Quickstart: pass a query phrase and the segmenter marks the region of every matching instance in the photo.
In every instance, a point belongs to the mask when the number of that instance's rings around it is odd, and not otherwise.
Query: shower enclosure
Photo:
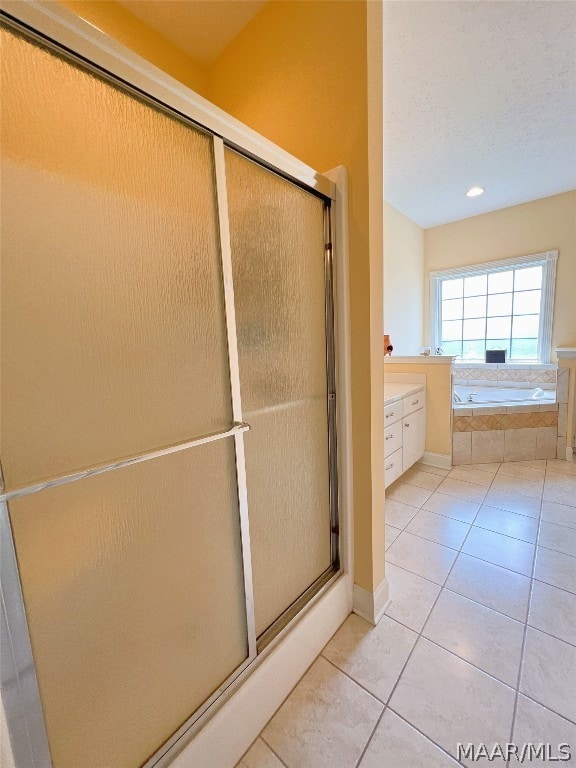
[[[198,727],[262,652],[340,570],[332,272],[332,185],[319,178],[312,186],[262,162],[186,114],[2,14],[2,397],[1,402],[2,694],[14,751],[23,764],[59,768],[131,768],[156,765],[183,736]]]

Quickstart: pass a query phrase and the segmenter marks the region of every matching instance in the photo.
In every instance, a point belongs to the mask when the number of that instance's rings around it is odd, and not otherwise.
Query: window
[[[550,362],[551,336],[557,250],[546,253],[430,273],[431,340],[434,348],[441,347],[444,354],[455,355],[462,361],[484,361],[486,349],[505,349],[507,361]]]

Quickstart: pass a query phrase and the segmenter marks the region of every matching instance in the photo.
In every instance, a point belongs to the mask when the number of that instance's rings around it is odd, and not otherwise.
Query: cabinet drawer
[[[402,401],[397,401],[385,407],[384,412],[385,423],[385,429],[397,421],[402,418],[403,414],[403,406]]]
[[[403,399],[403,416],[406,416],[415,411],[421,408],[425,405],[426,399],[426,395],[424,390],[418,392]]]
[[[391,484],[401,475],[403,470],[402,453],[402,447],[385,459],[385,487],[387,487]]]
[[[385,457],[389,456],[399,448],[402,446],[402,422],[399,420],[398,422],[386,428],[384,433],[385,435]]]

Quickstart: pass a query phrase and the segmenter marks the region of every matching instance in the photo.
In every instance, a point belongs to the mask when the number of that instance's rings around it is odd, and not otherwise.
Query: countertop
[[[388,405],[414,393],[425,389],[425,385],[420,383],[409,383],[385,382],[384,387],[384,404]]]
[[[405,364],[413,364],[413,363],[425,365],[437,364],[451,365],[456,358],[455,356],[443,355],[431,355],[427,356],[421,355],[413,356],[391,355],[393,356],[384,355],[384,365]]]

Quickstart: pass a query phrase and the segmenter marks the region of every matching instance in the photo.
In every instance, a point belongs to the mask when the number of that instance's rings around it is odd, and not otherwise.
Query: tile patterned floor
[[[462,466],[449,471],[417,465],[387,490],[387,573],[392,598],[383,618],[375,628],[353,614],[346,620],[240,762],[238,768],[445,768],[483,764],[506,766],[505,760],[457,761],[457,743],[544,743],[572,745],[572,759],[559,764],[576,767],[576,464],[553,460]],[[542,759],[533,757],[526,765],[544,765]],[[514,757],[507,766],[521,765]]]

